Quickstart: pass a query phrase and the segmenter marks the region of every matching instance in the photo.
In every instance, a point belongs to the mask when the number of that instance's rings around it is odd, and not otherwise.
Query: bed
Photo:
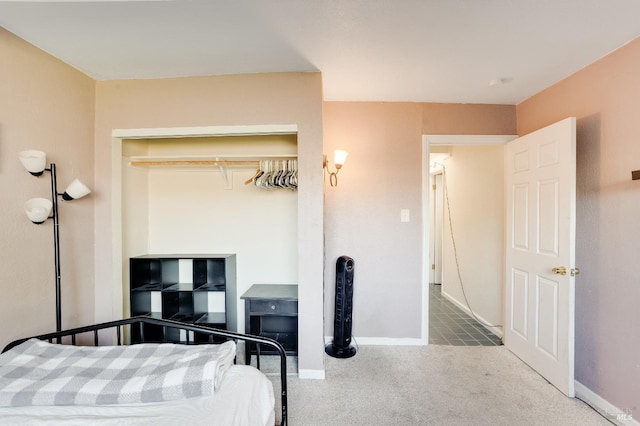
[[[6,346],[0,356],[0,419],[3,424],[36,425],[173,425],[180,424],[217,426],[240,425],[272,425],[276,424],[275,397],[271,380],[253,366],[235,364],[236,342],[264,345],[277,352],[280,358],[279,404],[281,408],[280,425],[287,425],[286,355],[283,346],[271,339],[149,317],[135,317],[16,340]],[[153,342],[144,339],[144,329],[149,325],[161,328],[163,336],[175,336],[177,330],[184,339],[179,344],[155,337]],[[122,343],[134,330],[143,343],[127,346]]]

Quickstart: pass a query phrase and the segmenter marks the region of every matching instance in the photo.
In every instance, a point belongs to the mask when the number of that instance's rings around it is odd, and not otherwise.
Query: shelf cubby
[[[192,324],[196,324],[236,331],[237,325],[236,262],[234,254],[172,254],[168,255],[144,255],[130,258],[130,288],[131,316],[146,315]],[[159,327],[147,325],[144,331],[146,341],[184,341],[187,337],[168,330],[165,335]],[[132,342],[141,340],[140,331],[133,331]],[[190,336],[197,341],[201,341],[199,336]]]

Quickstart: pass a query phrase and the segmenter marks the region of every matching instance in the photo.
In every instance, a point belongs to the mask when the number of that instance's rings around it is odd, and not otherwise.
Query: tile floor
[[[494,346],[502,344],[501,339],[497,336],[490,332],[483,326],[452,303],[441,295],[441,285],[430,284],[430,300],[429,343],[439,345],[470,346]]]

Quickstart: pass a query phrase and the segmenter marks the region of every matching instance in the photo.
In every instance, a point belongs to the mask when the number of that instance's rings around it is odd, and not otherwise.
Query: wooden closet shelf
[[[161,161],[153,160],[133,160],[129,163],[133,166],[257,166],[261,165],[259,160],[159,160]]]

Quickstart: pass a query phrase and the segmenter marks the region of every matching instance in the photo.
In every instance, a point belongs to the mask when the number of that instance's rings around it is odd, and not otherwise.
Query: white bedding
[[[141,425],[162,426],[188,425],[193,426],[227,426],[231,425],[244,426],[272,426],[275,422],[275,401],[272,384],[266,376],[252,366],[234,365],[227,370],[214,397],[203,397],[157,403],[112,405],[106,406],[90,406],[0,407],[0,424],[23,425],[74,425],[83,426],[90,425],[107,426],[116,425],[137,426]]]

